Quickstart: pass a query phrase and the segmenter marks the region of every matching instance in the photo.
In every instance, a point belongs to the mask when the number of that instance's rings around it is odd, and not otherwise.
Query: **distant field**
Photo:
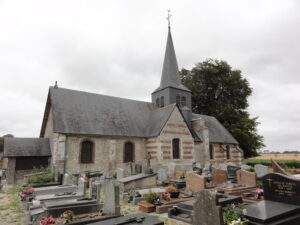
[[[268,160],[272,159],[276,161],[277,160],[295,160],[300,161],[300,152],[298,153],[290,153],[292,154],[284,153],[277,153],[263,154],[257,157],[251,158],[254,159],[259,159]]]

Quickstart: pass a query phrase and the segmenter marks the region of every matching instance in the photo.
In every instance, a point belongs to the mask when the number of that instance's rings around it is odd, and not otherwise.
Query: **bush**
[[[157,194],[153,192],[149,191],[151,192],[145,194],[144,197],[145,201],[149,203],[153,204],[156,198],[157,198]]]
[[[46,168],[47,169],[40,169],[36,171],[38,172],[32,175],[28,178],[28,184],[32,185],[35,184],[40,184],[49,183],[54,181],[54,174],[50,169]]]
[[[276,160],[276,162],[280,164],[282,167],[293,168],[300,168],[300,161],[298,160]],[[271,160],[259,159],[247,159],[243,161],[246,164],[250,166],[254,166],[256,164],[261,164],[267,166],[271,166],[272,164]]]

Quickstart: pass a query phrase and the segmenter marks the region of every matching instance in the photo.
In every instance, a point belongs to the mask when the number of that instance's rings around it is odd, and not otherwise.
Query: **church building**
[[[49,157],[49,162],[54,171],[63,174],[67,173],[76,174],[85,171],[103,171],[108,169],[113,172],[118,168],[126,169],[128,165],[137,164],[149,157],[154,170],[161,165],[167,167],[173,164],[191,164],[196,162],[204,166],[209,163],[216,167],[226,164],[240,164],[243,155],[238,143],[216,118],[208,115],[193,114],[191,100],[192,92],[181,83],[176,56],[172,39],[171,31],[169,27],[160,84],[151,94],[152,102],[146,102],[62,88],[56,85],[49,88],[44,115],[39,138],[22,139],[16,138],[5,138],[4,145],[4,156],[11,160],[8,167],[9,174],[15,174],[19,157],[30,157],[30,150],[23,149],[29,153],[19,154],[22,149],[22,142],[26,142],[28,146],[35,148],[34,157],[45,156]],[[36,142],[43,146],[39,151]],[[13,156],[17,152],[19,156]]]

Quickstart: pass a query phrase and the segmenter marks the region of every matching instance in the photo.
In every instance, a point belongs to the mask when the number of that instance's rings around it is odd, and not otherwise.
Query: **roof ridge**
[[[124,100],[136,102],[139,102],[147,104],[154,104],[151,102],[144,101],[140,100],[136,100],[127,98],[124,98],[116,96],[102,94],[91,92],[79,90],[72,89],[66,88],[60,88],[62,87],[54,88],[52,85],[51,87],[50,85],[49,90],[53,91],[54,90],[64,90],[74,92],[82,93],[91,95],[107,97],[112,98]]]

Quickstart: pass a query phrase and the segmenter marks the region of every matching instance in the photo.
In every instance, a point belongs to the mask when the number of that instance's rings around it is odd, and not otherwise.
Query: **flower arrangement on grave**
[[[44,218],[43,216],[39,223],[39,225],[54,225],[55,223],[55,219],[51,216],[45,216]]]
[[[165,190],[168,194],[169,193],[171,198],[178,198],[179,196],[179,192],[176,187],[172,186],[174,185],[170,185],[166,187]]]
[[[66,210],[61,216],[63,220],[63,224],[67,224],[73,221],[74,215],[73,211],[69,210]]]
[[[232,204],[223,208],[223,215],[224,223],[227,225],[247,225],[249,221],[242,217],[244,208],[240,205],[236,205]]]
[[[27,187],[27,188],[20,192],[19,195],[21,199],[21,201],[25,201],[27,197],[33,194],[35,190],[34,189],[33,187]]]
[[[147,203],[154,204],[154,203],[158,196],[157,195],[157,194],[151,191],[148,193],[144,194],[144,198]]]
[[[255,189],[255,198],[257,199],[261,199],[261,198],[264,194],[264,192],[262,188],[259,187]]]

